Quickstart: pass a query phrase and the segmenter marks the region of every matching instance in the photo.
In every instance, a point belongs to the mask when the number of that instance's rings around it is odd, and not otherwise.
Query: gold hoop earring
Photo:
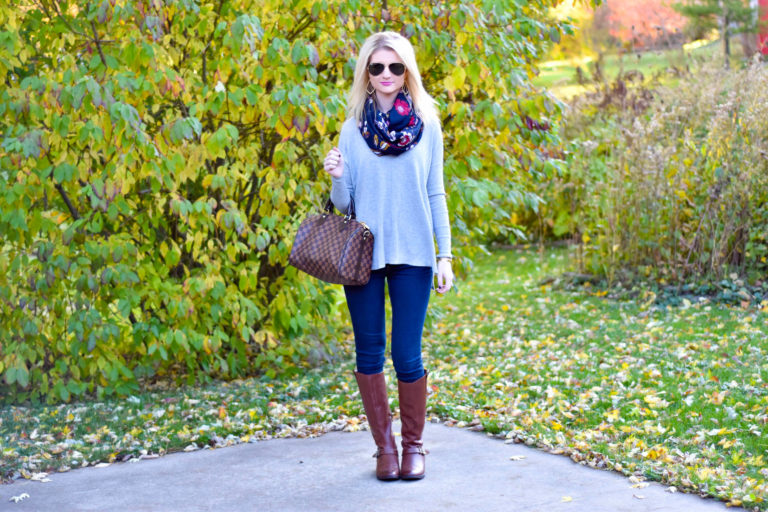
[[[366,91],[368,95],[372,95],[375,91],[375,87],[374,89],[373,87],[370,81],[369,80],[367,87],[366,86]]]

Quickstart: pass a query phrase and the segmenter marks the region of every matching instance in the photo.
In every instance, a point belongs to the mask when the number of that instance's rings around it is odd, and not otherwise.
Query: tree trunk
[[[722,30],[723,45],[724,53],[724,63],[725,69],[729,69],[730,65],[730,49],[729,26],[729,17],[726,5],[724,6]]]
[[[748,32],[742,33],[742,45],[745,57],[752,57],[757,51],[757,37],[754,33]]]

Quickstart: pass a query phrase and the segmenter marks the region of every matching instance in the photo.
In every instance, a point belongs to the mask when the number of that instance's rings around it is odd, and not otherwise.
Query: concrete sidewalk
[[[0,487],[0,510],[45,512],[94,511],[224,511],[228,512],[351,511],[539,511],[642,512],[649,511],[690,512],[727,510],[722,502],[682,493],[668,493],[665,486],[653,482],[646,488],[633,488],[630,481],[618,473],[591,469],[575,464],[568,457],[549,454],[520,444],[507,444],[484,434],[427,423],[424,439],[428,450],[426,479],[419,481],[378,482],[374,476],[373,443],[369,432],[346,433],[334,432],[318,438],[271,440],[214,450],[172,454],[157,459],[51,474],[51,482],[20,481]],[[27,493],[30,497],[14,504],[9,498]],[[511,456],[525,456],[520,460],[510,460]]]

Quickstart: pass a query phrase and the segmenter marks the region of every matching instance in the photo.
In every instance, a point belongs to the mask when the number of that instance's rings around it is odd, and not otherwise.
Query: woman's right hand
[[[342,154],[337,147],[335,147],[329,151],[324,160],[324,168],[333,178],[340,178],[343,174],[343,165],[344,163]]]

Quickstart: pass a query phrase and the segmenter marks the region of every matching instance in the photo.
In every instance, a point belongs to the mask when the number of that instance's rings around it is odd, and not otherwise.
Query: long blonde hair
[[[368,37],[361,48],[356,65],[353,84],[348,94],[348,113],[358,121],[362,120],[365,102],[368,96],[367,88],[369,83],[367,67],[371,56],[377,49],[386,48],[398,54],[406,68],[406,75],[405,82],[413,102],[414,111],[425,121],[430,120],[439,121],[435,100],[424,89],[418,68],[414,50],[410,42],[400,34],[390,31],[376,33]]]

